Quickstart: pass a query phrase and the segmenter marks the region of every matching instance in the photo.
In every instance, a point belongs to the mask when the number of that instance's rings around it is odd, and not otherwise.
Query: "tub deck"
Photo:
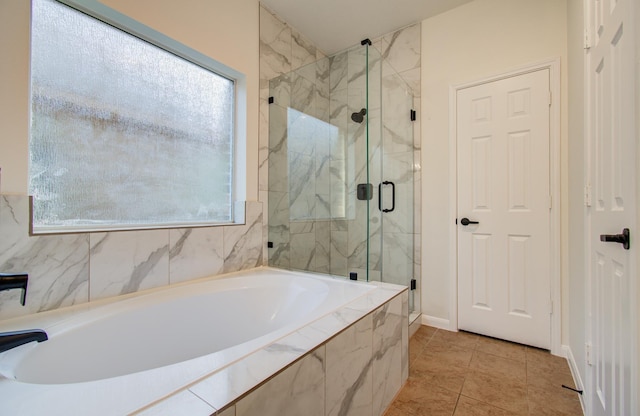
[[[381,326],[386,318],[379,316],[375,318],[373,312],[382,310],[395,299],[398,306],[394,316],[402,316],[404,320],[391,335],[407,341],[398,340],[402,358],[402,368],[407,367],[408,323],[405,287],[376,282],[359,284],[368,287],[346,303],[329,307],[295,328],[286,326],[271,334],[271,338],[260,337],[235,347],[179,362],[129,374],[89,381],[57,384],[41,384],[22,382],[6,377],[0,377],[0,389],[3,399],[0,403],[0,414],[89,414],[100,415],[182,413],[188,408],[190,415],[208,415],[230,408],[285,369],[316,353],[316,349],[366,317],[370,320],[377,320]],[[0,324],[0,331],[37,327],[45,329],[73,321],[78,314],[96,314],[122,301],[148,296],[155,293],[164,294],[173,288],[164,288],[5,321]],[[300,275],[314,279],[345,280],[304,273],[296,273],[267,268],[253,270],[260,273],[265,271]],[[11,362],[0,355],[0,371],[7,375],[7,367]],[[184,286],[226,278],[225,275],[201,280]],[[37,343],[18,348],[37,348]],[[236,277],[245,273],[232,273],[228,277]],[[21,353],[15,349],[12,354]]]

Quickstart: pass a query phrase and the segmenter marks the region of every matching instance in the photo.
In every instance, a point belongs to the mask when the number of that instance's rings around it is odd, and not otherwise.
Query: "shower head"
[[[362,108],[360,112],[356,112],[352,113],[351,118],[354,122],[358,123],[362,123],[364,119],[364,117],[367,113],[367,110],[364,108]]]

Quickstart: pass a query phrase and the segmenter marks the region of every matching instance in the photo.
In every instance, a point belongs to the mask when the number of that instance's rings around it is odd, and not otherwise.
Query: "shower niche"
[[[412,116],[413,96],[410,88],[402,78],[381,56],[376,48],[364,41],[359,45],[269,80],[268,222],[268,264],[275,267],[316,272],[346,277],[356,273],[358,280],[382,281],[411,287],[414,271],[414,148]],[[415,304],[418,300],[415,291],[410,291],[410,310],[419,309]]]

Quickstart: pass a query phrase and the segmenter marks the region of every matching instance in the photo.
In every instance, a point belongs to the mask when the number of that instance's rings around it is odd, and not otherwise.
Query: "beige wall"
[[[568,197],[567,106],[567,5],[565,0],[476,0],[448,12],[423,21],[422,32],[422,151],[423,210],[422,233],[423,237],[422,262],[422,314],[431,317],[449,321],[450,303],[450,259],[456,254],[450,250],[450,241],[454,225],[447,220],[455,209],[449,202],[450,192],[455,186],[449,179],[449,86],[477,80],[528,64],[559,57],[561,61],[561,202],[561,233],[563,312],[563,345],[567,338],[566,330],[568,317],[567,240]]]
[[[257,200],[258,103],[259,91],[259,0],[239,0],[226,2],[201,0],[183,0],[179,2],[168,0],[103,0],[104,4],[246,75],[247,101],[245,105],[247,114],[245,126],[247,140],[246,161],[246,200]],[[29,66],[29,45],[30,1],[0,1],[0,49],[2,56],[0,63],[0,124],[2,128],[0,135],[0,167],[2,171],[1,192],[26,195],[28,182]]]
[[[568,227],[569,315],[568,344],[575,359],[582,381],[585,382],[585,350],[584,346],[586,339],[587,316],[585,306],[585,287],[587,280],[585,273],[585,224],[586,210],[583,200],[585,182],[584,143],[584,48],[583,0],[567,0],[568,64],[568,99],[569,103],[568,120],[568,146],[569,156],[568,179],[569,183],[568,196],[568,208],[569,212]]]

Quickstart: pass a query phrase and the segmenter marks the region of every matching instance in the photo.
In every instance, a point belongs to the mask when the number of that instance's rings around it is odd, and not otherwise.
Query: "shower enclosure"
[[[273,267],[319,272],[371,281],[382,281],[411,287],[414,273],[413,174],[414,161],[412,93],[406,83],[381,56],[378,50],[366,39],[362,44],[270,80],[269,113],[268,204],[268,263]],[[410,290],[410,311],[419,309],[416,291]]]

